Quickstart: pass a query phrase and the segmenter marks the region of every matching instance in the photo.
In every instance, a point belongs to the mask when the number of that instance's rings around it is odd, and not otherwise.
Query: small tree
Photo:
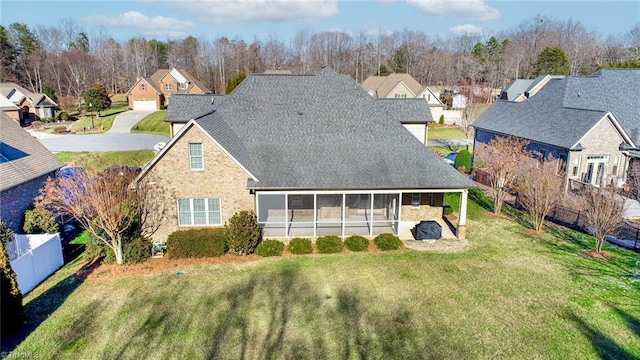
[[[95,111],[99,112],[110,108],[111,104],[111,100],[106,89],[103,84],[97,83],[92,85],[90,89],[85,92],[84,97],[85,108],[90,111]]]
[[[225,226],[225,231],[227,236],[229,248],[234,250],[236,254],[243,255],[251,254],[259,243],[261,238],[261,230],[254,212],[244,210],[233,215]]]
[[[622,224],[623,200],[617,194],[615,188],[611,187],[588,187],[582,194],[585,206],[585,210],[589,223],[593,230],[593,235],[596,240],[596,244],[595,251],[600,253],[603,245],[606,240],[606,235],[611,234]]]
[[[232,92],[247,76],[246,72],[241,71],[237,73],[227,81],[225,90],[225,94],[228,94]]]
[[[23,230],[28,234],[55,233],[59,232],[58,225],[55,220],[55,216],[41,206],[38,206],[33,209],[27,210],[25,213],[25,221],[23,226]]]
[[[454,163],[454,167],[459,170],[463,172],[468,172],[471,168],[472,160],[471,155],[469,151],[465,149],[464,149],[457,153]]]
[[[506,137],[498,136],[486,144],[477,144],[476,149],[475,156],[480,166],[476,166],[476,168],[480,167],[489,174],[490,185],[495,203],[494,206],[494,213],[499,215],[503,203],[506,196],[510,190],[514,189],[514,183],[518,175],[518,169],[530,155],[526,148],[530,141],[511,136]]]
[[[18,286],[16,274],[11,266],[8,254],[5,245],[13,239],[13,232],[0,220],[0,259],[1,281],[0,285],[1,297],[1,304],[0,308],[1,314],[1,335],[4,336],[10,335],[22,326],[25,320],[24,308],[22,302],[23,298]]]
[[[55,179],[48,179],[36,200],[36,205],[41,206],[58,215],[65,215],[76,219],[90,234],[104,242],[114,254],[117,264],[123,264],[123,236],[135,237],[139,236],[150,237],[159,227],[164,219],[165,211],[162,188],[152,182],[138,184],[134,192],[130,190],[129,186],[136,174],[130,171],[105,171],[92,178],[82,172],[70,177]]]
[[[570,65],[566,53],[562,47],[556,46],[558,47],[546,47],[539,53],[535,63],[533,75],[537,76],[549,74],[554,75],[569,75],[570,69]]]
[[[564,170],[558,171],[558,161],[550,155],[545,159],[539,157],[539,160],[531,159],[519,169],[520,174],[517,180],[518,202],[530,214],[532,221],[532,226],[535,231],[541,231],[545,218],[557,204],[561,202],[564,196]]]
[[[439,123],[440,125],[444,125],[445,121],[445,119],[444,114],[441,114],[439,118],[438,124]]]

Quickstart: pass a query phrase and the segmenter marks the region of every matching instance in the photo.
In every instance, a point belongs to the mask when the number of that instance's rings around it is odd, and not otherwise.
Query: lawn
[[[640,279],[638,254],[606,245],[604,249],[612,255],[608,261],[584,257],[580,251],[593,245],[591,237],[552,226],[542,235],[528,235],[523,226],[509,218],[485,215],[477,205],[471,205],[467,234],[471,245],[463,251],[448,253],[405,251],[382,253],[295,256],[263,259],[249,263],[180,265],[169,271],[134,277],[110,277],[102,266],[93,270],[95,276],[84,281],[72,272],[82,264],[78,261],[69,264],[24,298],[29,319],[26,336],[3,341],[3,351],[13,349],[12,342],[19,344],[13,352],[52,359],[181,358],[247,358],[356,359],[361,358],[432,359],[629,359],[640,358]]]
[[[428,140],[442,140],[461,139],[465,139],[465,134],[463,129],[459,127],[443,126],[431,125],[428,129]],[[473,134],[470,134],[469,138],[473,138]]]
[[[102,111],[98,117],[97,113],[93,113],[93,123],[90,115],[85,114],[82,118],[76,121],[72,126],[72,130],[78,134],[89,133],[102,133],[108,131],[111,127],[116,116],[121,113],[127,110],[127,106],[119,106],[121,107],[116,107]],[[90,130],[94,127],[93,131]]]
[[[170,137],[170,124],[164,121],[166,113],[166,110],[160,110],[148,115],[142,119],[132,127],[131,132],[147,133],[163,135],[169,137]]]
[[[153,151],[149,150],[135,150],[133,151],[101,152],[97,153],[89,152],[60,152],[55,154],[57,158],[66,164],[72,166],[80,166],[84,167],[88,173],[94,174],[104,169],[115,165],[138,166],[142,166],[151,159],[154,155]]]

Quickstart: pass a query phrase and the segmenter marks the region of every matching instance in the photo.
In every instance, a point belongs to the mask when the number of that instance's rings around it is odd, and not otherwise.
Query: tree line
[[[227,81],[240,73],[257,73],[273,69],[287,69],[297,73],[310,73],[327,64],[339,73],[350,74],[358,83],[372,75],[407,72],[422,84],[450,87],[461,84],[482,83],[492,87],[503,87],[516,78],[532,78],[540,72],[538,56],[544,49],[559,48],[566,54],[566,72],[573,75],[590,73],[602,66],[627,66],[637,64],[640,58],[640,22],[624,34],[605,38],[575,20],[559,21],[539,16],[523,21],[517,28],[500,32],[488,38],[478,35],[451,35],[447,38],[435,37],[421,31],[407,30],[376,34],[365,33],[351,34],[337,31],[317,32],[307,29],[298,30],[290,42],[286,43],[275,34],[270,34],[263,40],[246,41],[222,36],[214,39],[190,36],[166,41],[136,37],[120,42],[103,32],[92,37],[72,20],[63,20],[56,26],[36,26],[32,28],[21,22],[0,27],[0,78],[18,83],[33,91],[46,93],[65,108],[65,102],[76,103],[93,84],[102,83],[109,93],[125,93],[138,78],[150,76],[157,69],[174,67],[187,70],[215,93],[224,94]]]

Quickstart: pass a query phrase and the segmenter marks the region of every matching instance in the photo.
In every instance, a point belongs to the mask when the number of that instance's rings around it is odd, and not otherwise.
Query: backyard
[[[471,245],[464,250],[446,253],[408,251],[291,256],[260,259],[254,255],[248,261],[222,261],[212,259],[196,262],[160,259],[175,263],[169,268],[153,270],[154,260],[127,267],[105,266],[87,267],[77,258],[25,297],[28,321],[22,334],[2,341],[3,351],[51,359],[182,358],[393,358],[476,359],[480,358],[521,359],[640,359],[640,255],[608,245],[609,260],[585,257],[581,251],[594,246],[592,237],[554,226],[539,235],[529,235],[522,224],[507,216],[491,216],[475,202],[469,207],[468,239]]]

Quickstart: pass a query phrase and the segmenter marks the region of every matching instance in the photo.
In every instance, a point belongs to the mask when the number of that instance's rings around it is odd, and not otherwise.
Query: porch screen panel
[[[316,214],[317,220],[316,227],[316,232],[317,236],[332,235],[342,236],[342,206],[343,194],[317,194]]]
[[[354,235],[360,235],[367,236],[370,234],[371,222],[372,219],[371,214],[371,194],[347,194],[345,198],[345,236]]]
[[[258,221],[263,231],[263,238],[272,237],[285,237],[285,225],[286,221],[285,204],[285,194],[279,195],[257,194],[258,212]]]
[[[373,204],[373,212],[372,216],[373,220],[373,225],[372,234],[377,235],[383,233],[392,233],[397,235],[398,223],[399,201],[399,194],[375,194]]]
[[[314,228],[314,196],[311,194],[307,195],[287,195],[288,203],[287,209],[288,213],[288,228],[287,237],[312,237]]]

